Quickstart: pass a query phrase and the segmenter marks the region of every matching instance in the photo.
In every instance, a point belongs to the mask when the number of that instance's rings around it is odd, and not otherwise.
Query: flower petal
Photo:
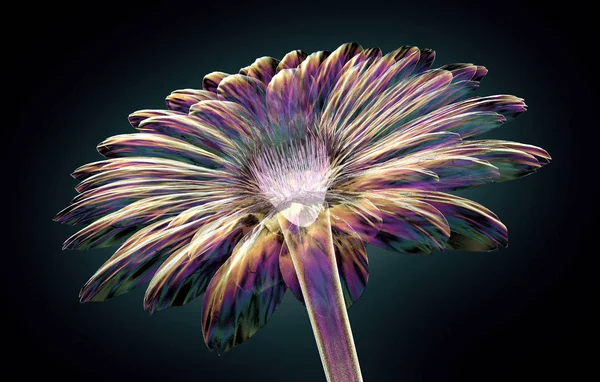
[[[256,79],[268,85],[271,80],[271,78],[275,75],[279,62],[277,59],[270,57],[264,56],[266,57],[257,58],[253,64],[246,69],[244,73],[241,72],[239,73]]]
[[[229,176],[225,172],[193,165],[178,161],[160,158],[140,157],[127,157],[123,158],[116,158],[99,161],[87,164],[76,169],[71,175],[82,182],[76,187],[77,191],[82,192],[113,182],[137,178],[172,180],[189,180],[196,181],[217,179]]]
[[[357,197],[332,205],[329,209],[332,228],[351,236],[357,235],[362,241],[367,241],[378,233],[381,227],[382,222],[381,213],[377,207],[367,198],[363,197]]]
[[[172,196],[197,200],[198,203],[203,203],[211,200],[223,198],[230,194],[228,185],[215,182],[206,183],[202,181],[184,180],[165,180],[154,178],[133,178],[129,179],[116,181],[85,191],[73,198],[69,206],[63,209],[54,220],[68,224],[84,224],[125,207],[141,199],[160,196]]]
[[[345,134],[347,142],[345,146],[347,151],[353,151],[365,146],[375,139],[380,139],[396,129],[412,115],[414,111],[435,100],[439,94],[435,91],[446,88],[452,81],[452,76],[450,72],[442,70],[433,70],[421,74],[415,77],[409,77],[387,89],[371,101],[374,106],[367,108],[368,112],[362,112],[347,128],[349,132]]]
[[[450,230],[447,222],[443,215],[436,208],[429,204],[416,199],[392,199],[383,193],[373,193],[368,196],[380,211],[382,220],[381,228],[378,234],[367,242],[371,244],[384,248],[404,253],[430,253],[434,250],[442,250],[450,236]]]
[[[407,167],[418,165],[437,174],[439,180],[435,185],[435,189],[440,191],[449,190],[455,190],[487,183],[505,181],[531,174],[548,162],[551,158],[546,151],[535,146],[520,144],[513,142],[494,140],[483,140],[481,141],[467,141],[433,150],[425,150],[411,154],[398,160],[389,162],[390,166]]]
[[[330,130],[337,131],[343,136],[347,135],[346,128],[360,113],[366,111],[376,97],[390,85],[397,83],[410,75],[418,61],[419,57],[419,50],[415,48],[406,52],[401,60],[397,62],[395,56],[387,55],[371,64],[361,74],[362,66],[356,66],[343,73],[329,98],[320,123]]]
[[[221,81],[225,78],[229,76],[229,74],[222,72],[217,71],[207,74],[203,79],[203,89],[210,92],[217,93],[217,89]]]
[[[328,56],[319,67],[314,86],[316,86],[316,97],[314,101],[315,112],[319,112],[323,108],[328,97],[331,91],[337,82],[342,69],[347,62],[363,50],[359,44],[355,43],[346,43],[339,47]]]
[[[267,127],[267,116],[266,103],[265,99],[266,95],[266,84],[254,78],[238,74],[224,78],[219,84],[217,91],[218,96],[221,100],[234,102],[244,106],[257,122],[259,126]]]
[[[149,280],[165,259],[172,253],[188,243],[198,228],[207,222],[209,215],[206,208],[195,208],[193,213],[188,211],[186,220],[179,219],[179,225],[175,217],[156,222],[132,235],[115,253],[90,279],[84,286],[80,293],[81,302],[94,301],[103,301],[125,293]]]
[[[508,240],[508,234],[506,228],[494,213],[483,206],[473,201],[456,196],[439,192],[414,190],[414,192],[403,194],[398,194],[398,199],[415,198],[425,201],[433,206],[443,214],[448,222],[452,234],[445,246],[453,250],[484,251],[496,250],[500,246],[507,246]]]
[[[304,81],[302,74],[298,69],[285,69],[278,72],[269,84],[266,96],[270,126],[273,128],[273,137],[275,141],[288,139],[291,137],[302,137],[312,128],[310,116],[312,115],[312,111],[308,95],[309,90],[306,86],[311,84]]]
[[[230,139],[248,141],[250,136],[261,134],[257,130],[256,122],[253,117],[244,106],[234,102],[224,101],[206,101],[198,103],[192,106],[190,110],[190,114],[201,120],[204,123],[212,126],[227,135]]]
[[[348,235],[334,229],[332,229],[334,247],[336,256],[337,266],[342,286],[342,290],[347,307],[349,307],[361,297],[366,287],[368,279],[368,262],[366,250],[362,241],[357,235]]]
[[[220,153],[231,151],[234,148],[233,143],[225,134],[212,125],[204,123],[202,120],[192,115],[178,115],[176,116],[167,116],[153,117],[146,119],[139,124],[138,128],[142,133],[160,134],[179,139],[209,151]]]
[[[230,213],[215,219],[198,230],[188,245],[173,253],[160,267],[150,282],[144,300],[145,308],[152,312],[165,309],[173,306],[185,304],[203,293],[212,277],[219,268],[229,257],[236,244],[259,220],[256,215],[251,215],[239,208]]]
[[[108,158],[131,157],[137,156],[146,157],[155,157],[176,160],[210,168],[214,168],[219,166],[222,160],[219,156],[215,154],[178,139],[158,134],[140,133],[133,134],[124,134],[111,137],[100,143],[97,148],[100,154]]]
[[[206,100],[212,100],[217,99],[215,93],[207,90],[183,89],[181,90],[177,90],[171,93],[166,99],[166,103],[167,107],[171,110],[176,111],[183,113],[187,113],[192,105],[198,102]]]
[[[167,110],[154,110],[146,109],[144,110],[140,110],[130,114],[128,118],[130,123],[132,127],[137,128],[142,121],[148,118],[160,116],[181,115],[185,114],[177,111]]]
[[[370,142],[364,150],[356,150],[352,153],[348,163],[349,169],[373,165],[407,153],[406,148],[408,142],[422,139],[421,137],[434,137],[430,135],[446,131],[446,132],[459,134],[461,138],[467,138],[483,134],[494,129],[525,111],[525,105],[522,99],[511,96],[474,97],[473,98],[446,106],[407,123],[393,132],[379,140]],[[421,150],[439,148],[433,144],[430,148],[422,145]]]
[[[433,63],[435,59],[436,55],[435,51],[432,50],[428,48],[425,48],[420,50],[420,58],[416,68],[415,69],[414,73],[420,73],[425,71],[429,69]]]
[[[279,270],[279,256],[283,243],[283,235],[271,232],[263,224],[259,224],[238,243],[231,256],[219,269],[210,282],[206,291],[202,312],[203,332],[206,343],[211,350],[216,349],[219,353],[224,352],[246,341],[251,337],[263,326],[278,307],[284,295],[286,287]]]
[[[277,73],[284,69],[290,69],[298,67],[306,58],[307,54],[301,50],[293,50],[285,55],[279,63],[276,70]]]

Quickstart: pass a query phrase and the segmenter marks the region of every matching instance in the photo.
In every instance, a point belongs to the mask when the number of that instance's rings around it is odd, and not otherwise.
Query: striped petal
[[[201,120],[205,124],[212,126],[217,130],[225,134],[230,138],[234,140],[242,140],[246,141],[252,136],[257,134],[257,128],[255,119],[244,106],[234,102],[224,101],[205,101],[193,105],[190,110],[190,114]]]
[[[416,68],[415,69],[415,73],[418,73],[423,72],[429,69],[432,65],[435,59],[436,55],[435,51],[432,50],[428,48],[425,48],[420,50],[420,58]]]
[[[512,96],[490,96],[473,98],[446,106],[409,122],[380,140],[372,142],[363,150],[354,151],[348,165],[350,169],[372,165],[409,153],[405,149],[409,142],[422,139],[437,133],[445,132],[458,134],[463,139],[483,134],[496,128],[525,111],[525,105],[522,99]],[[436,149],[435,144],[421,149]]]
[[[260,126],[267,127],[267,114],[265,96],[266,98],[266,84],[254,78],[238,74],[227,77],[220,82],[217,91],[220,100],[235,102],[245,107],[259,125]]]
[[[426,150],[412,154],[393,163],[399,167],[417,164],[427,170],[436,173],[440,180],[435,185],[435,190],[454,190],[488,183],[505,181],[531,174],[544,165],[551,159],[546,151],[534,146],[505,141],[493,140],[484,140],[480,141],[466,141],[453,146],[449,146],[434,150]]]
[[[254,63],[245,69],[244,72],[240,71],[240,75],[241,74],[254,78],[268,85],[271,80],[271,78],[275,75],[279,62],[277,59],[270,57],[262,57],[257,59],[256,59]]]
[[[435,250],[442,250],[450,235],[450,230],[444,217],[436,208],[429,204],[415,199],[405,200],[393,200],[384,194],[377,194],[373,193],[368,196],[380,211],[382,222],[379,233],[374,237],[368,240],[368,243],[388,249],[404,253],[424,253],[428,254]]]
[[[337,82],[342,69],[347,62],[363,50],[359,44],[353,43],[346,43],[339,47],[328,56],[319,67],[314,86],[316,86],[316,96],[314,106],[316,112],[320,111],[324,106],[327,99],[331,91]]]
[[[167,110],[156,110],[146,109],[144,110],[140,110],[133,113],[129,115],[128,119],[132,127],[137,128],[141,122],[148,118],[162,116],[183,115],[185,114],[177,111]]]
[[[507,246],[508,234],[506,228],[494,213],[476,202],[453,195],[437,192],[416,190],[413,192],[396,195],[401,200],[407,198],[422,200],[432,205],[444,215],[451,230],[451,235],[445,246],[450,249],[472,251],[486,251],[495,250],[500,246]]]
[[[80,296],[81,302],[94,301],[103,301],[125,293],[149,280],[167,257],[173,252],[186,245],[198,229],[208,221],[210,216],[205,208],[196,208],[194,212],[188,211],[184,220],[173,217],[152,224],[131,236],[115,253],[90,279],[81,290]]]
[[[368,279],[368,262],[366,250],[362,241],[357,235],[348,235],[334,229],[332,229],[334,247],[336,256],[337,266],[340,277],[342,287],[342,291],[347,307],[349,307],[361,297],[366,287]]]
[[[379,209],[367,198],[361,197],[333,205],[329,208],[331,221],[331,227],[350,236],[358,235],[363,241],[367,241],[378,233],[381,227],[382,221]]]
[[[103,216],[116,211],[142,199],[161,196],[169,196],[194,199],[201,203],[226,197],[226,188],[216,183],[208,184],[182,180],[164,180],[153,178],[133,178],[114,182],[88,190],[78,195],[73,199],[68,207],[64,209],[56,216],[55,220],[67,224],[85,224]]]
[[[296,68],[306,59],[307,55],[306,53],[300,50],[293,50],[285,55],[279,63],[276,70],[277,73],[284,69],[289,69]]]
[[[128,237],[153,221],[176,215],[188,209],[203,204],[199,198],[195,198],[193,194],[177,194],[152,197],[137,201],[129,204],[96,220],[92,223],[69,238],[64,244],[63,249],[88,249],[98,247],[106,247],[118,244]],[[106,206],[99,210],[92,210],[82,217],[81,214],[74,214],[78,222],[91,220],[105,214],[105,210],[110,208]],[[66,215],[62,218],[67,218],[71,215]]]
[[[229,74],[222,72],[213,72],[206,75],[203,79],[203,90],[209,91],[213,93],[217,93],[218,86],[223,79],[229,76]]]
[[[296,136],[303,136],[311,126],[309,126],[311,113],[310,100],[307,96],[309,93],[306,87],[307,83],[303,80],[302,73],[295,69],[283,69],[272,80],[267,88],[266,101],[267,99],[269,121],[271,126],[278,129],[274,132],[276,139],[283,140]]]
[[[373,100],[375,106],[370,108],[368,112],[363,113],[352,122],[347,128],[345,151],[359,150],[359,146],[364,146],[376,139],[380,139],[396,129],[412,115],[414,111],[434,100],[437,95],[436,90],[445,88],[452,82],[452,73],[442,70],[433,70],[404,80],[389,88]]]
[[[206,343],[211,350],[217,350],[220,354],[246,341],[251,337],[263,326],[278,307],[285,293],[286,287],[279,270],[279,256],[283,243],[283,235],[271,232],[263,224],[259,224],[237,245],[229,259],[221,266],[212,279],[206,291],[202,312],[203,332]]]
[[[219,268],[229,257],[237,243],[249,229],[258,223],[258,218],[254,215],[249,215],[240,208],[203,226],[194,236],[188,245],[173,253],[159,268],[149,284],[144,301],[145,308],[152,312],[165,309],[177,305],[182,305],[201,295],[205,290],[211,278]]]
[[[80,192],[105,185],[111,182],[122,181],[134,178],[150,178],[168,180],[186,180],[197,181],[222,178],[228,176],[226,172],[201,167],[178,161],[160,158],[137,157],[131,157],[127,158],[115,158],[91,163],[80,167],[73,172],[72,176],[82,182],[75,188]]]
[[[187,113],[192,105],[201,101],[208,100],[212,100],[217,99],[215,93],[207,90],[185,89],[173,91],[166,99],[166,104],[168,109],[179,112],[183,113]]]
[[[131,157],[139,156],[144,157],[155,157],[176,160],[196,165],[212,168],[218,167],[222,161],[219,156],[210,152],[181,140],[174,138],[157,134],[139,133],[113,136],[100,143],[97,148],[102,155],[108,158]]]
[[[361,67],[352,68],[344,73],[333,90],[323,114],[321,123],[329,129],[335,130],[345,135],[349,133],[345,128],[362,112],[368,109],[374,99],[390,85],[397,83],[410,75],[418,61],[419,57],[419,50],[415,48],[406,52],[402,59],[397,62],[395,56],[387,55],[366,68],[365,73],[360,73]]]
[[[164,116],[148,118],[139,124],[138,128],[142,133],[156,134],[160,134],[185,141],[193,145],[218,154],[229,151],[233,149],[233,144],[229,138],[219,130],[212,125],[204,123],[202,120],[192,115],[179,115],[175,116]]]

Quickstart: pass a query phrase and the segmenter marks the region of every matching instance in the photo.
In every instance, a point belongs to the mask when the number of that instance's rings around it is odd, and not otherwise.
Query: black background
[[[75,195],[69,173],[81,164],[101,159],[93,147],[108,136],[132,131],[125,120],[128,114],[139,109],[163,107],[162,99],[174,89],[200,87],[203,75],[216,69],[232,73],[263,55],[281,57],[289,50],[333,50],[343,42],[356,41],[366,47],[379,46],[386,52],[406,43],[437,50],[437,64],[466,61],[486,65],[490,71],[480,90],[481,94],[512,93],[526,98],[530,111],[492,136],[543,146],[553,157],[553,163],[533,176],[464,193],[495,211],[510,229],[510,247],[493,254],[445,253],[427,257],[401,256],[369,248],[371,273],[368,291],[349,312],[365,381],[454,381],[557,378],[579,381],[595,361],[591,311],[598,302],[592,260],[596,254],[583,245],[594,227],[597,192],[593,183],[597,175],[583,156],[596,152],[597,129],[593,32],[590,9],[576,2],[537,5],[512,2],[474,3],[415,2],[391,5],[374,1],[330,3],[232,3],[227,1],[186,3],[131,5],[95,2],[90,5],[16,5],[13,28],[5,26],[6,82],[5,112],[18,120],[5,123],[4,189],[15,195],[7,198],[4,278],[6,348],[12,358],[25,361],[17,371],[21,375],[84,380],[190,380],[303,381],[324,379],[306,312],[289,294],[267,326],[248,343],[218,358],[202,344],[199,302],[150,316],[142,308],[143,289],[104,303],[80,305],[76,297],[80,287],[113,250],[61,253],[61,243],[75,230],[50,220]]]

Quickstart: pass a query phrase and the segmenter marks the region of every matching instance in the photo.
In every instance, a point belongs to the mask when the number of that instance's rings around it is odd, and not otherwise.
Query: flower
[[[346,311],[363,293],[369,276],[365,243],[404,253],[427,253],[445,249],[487,251],[507,244],[507,230],[494,213],[479,204],[446,192],[517,178],[536,171],[550,160],[548,153],[539,147],[506,141],[473,139],[522,114],[527,108],[522,99],[509,95],[471,96],[487,72],[486,67],[470,64],[453,64],[430,70],[435,54],[432,50],[405,46],[384,55],[378,48],[366,49],[355,43],[346,43],[331,53],[322,51],[308,55],[298,49],[285,55],[281,61],[264,56],[234,75],[214,71],[203,78],[203,90],[187,89],[175,91],[165,99],[169,110],[142,110],[129,115],[130,124],[140,132],[111,137],[99,144],[98,151],[108,159],[85,165],[74,172],[80,194],[55,219],[62,223],[88,225],[65,241],[65,249],[84,249],[121,244],[113,256],[87,282],[80,293],[81,301],[104,301],[149,281],[144,304],[151,312],[184,304],[204,294],[202,317],[204,337],[209,348],[224,352],[250,338],[273,314],[288,289],[306,305],[328,379],[338,381],[360,380],[360,370]]]

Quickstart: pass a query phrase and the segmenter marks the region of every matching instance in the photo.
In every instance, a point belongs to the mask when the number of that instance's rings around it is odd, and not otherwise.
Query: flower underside
[[[204,78],[202,89],[177,90],[167,97],[167,110],[141,110],[130,115],[130,124],[140,132],[110,137],[97,147],[106,160],[84,165],[74,172],[80,194],[55,219],[63,223],[87,225],[65,242],[65,249],[82,249],[119,245],[114,255],[94,274],[81,291],[81,301],[103,301],[149,282],[144,306],[151,311],[185,304],[204,294],[202,318],[204,338],[209,347],[223,352],[249,339],[271,317],[288,289],[307,306],[323,359],[336,356],[341,366],[351,354],[339,354],[328,343],[337,329],[340,336],[350,337],[349,326],[329,327],[330,323],[348,321],[344,311],[332,309],[341,302],[344,308],[359,300],[369,278],[365,243],[404,253],[426,253],[446,249],[489,251],[507,244],[507,231],[496,215],[481,205],[447,192],[517,178],[533,173],[551,159],[546,151],[534,146],[507,141],[477,139],[527,110],[522,99],[509,95],[473,96],[487,70],[482,66],[460,63],[431,69],[435,55],[432,50],[406,46],[386,54],[348,42],[332,52],[321,51],[309,55],[295,49],[280,60],[264,56],[234,75],[215,71]],[[327,361],[327,376],[344,374]],[[330,308],[336,318],[328,322],[318,318]]]

